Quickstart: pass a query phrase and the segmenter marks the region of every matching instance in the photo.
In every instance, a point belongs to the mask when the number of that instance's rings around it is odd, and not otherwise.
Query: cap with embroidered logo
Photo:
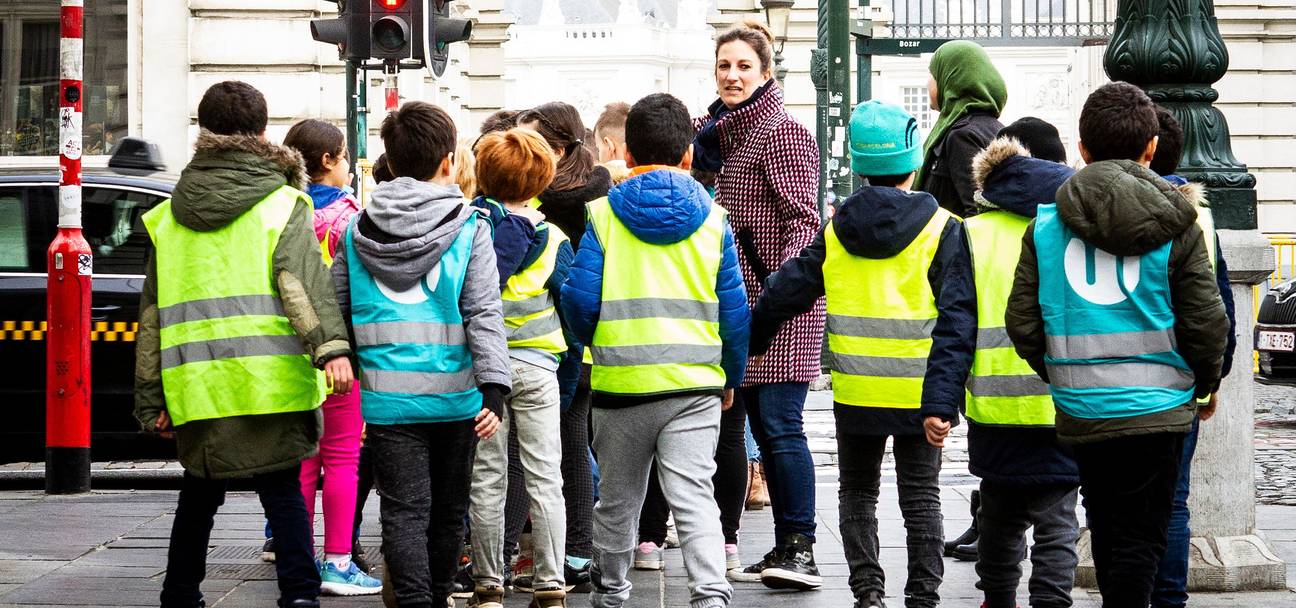
[[[848,134],[852,172],[865,176],[882,176],[905,175],[918,169],[921,165],[923,158],[922,146],[923,140],[918,130],[917,121],[900,106],[876,100],[871,100],[859,104],[854,110],[849,121]]]

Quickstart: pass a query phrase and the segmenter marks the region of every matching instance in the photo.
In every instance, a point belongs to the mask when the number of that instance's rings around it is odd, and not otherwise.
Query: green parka
[[[172,193],[172,211],[179,224],[196,231],[208,231],[224,227],[284,184],[304,189],[306,177],[300,153],[255,136],[239,135],[224,136],[203,131],[198,138],[195,154]],[[242,477],[293,467],[317,452],[322,425],[319,409],[310,411],[192,421],[175,428],[179,459],[187,472],[201,477],[217,479]],[[317,366],[351,352],[331,278],[323,262],[310,208],[302,205],[293,211],[273,253],[274,282],[289,320]],[[135,416],[146,431],[152,432],[166,402],[161,376],[160,335],[157,304],[157,266],[151,254],[141,295],[135,385]]]

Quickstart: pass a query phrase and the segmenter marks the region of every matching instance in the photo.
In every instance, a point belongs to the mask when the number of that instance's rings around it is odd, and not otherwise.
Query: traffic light
[[[369,19],[370,47],[369,57],[385,60],[401,60],[414,58],[414,33],[410,24],[415,24],[414,5],[420,4],[421,0],[371,0]]]
[[[369,19],[370,7],[367,0],[330,0],[338,4],[338,17],[333,19],[324,19],[312,20],[310,24],[311,34],[316,41],[337,45],[341,57],[348,60],[364,60],[370,57]]]
[[[472,30],[472,22],[466,19],[450,18],[449,13],[449,0],[408,0],[417,3],[416,10],[419,18],[425,1],[429,12],[425,19],[416,19],[416,23],[425,24],[416,31],[415,59],[423,61],[437,77],[443,75],[449,60],[449,44],[468,40]]]

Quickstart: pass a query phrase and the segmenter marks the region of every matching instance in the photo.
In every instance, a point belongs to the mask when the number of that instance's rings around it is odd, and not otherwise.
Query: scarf
[[[951,126],[960,119],[973,112],[984,112],[999,117],[1007,100],[1006,84],[984,49],[971,41],[956,40],[944,44],[936,51],[929,66],[930,74],[936,82],[939,96],[940,114],[924,144],[924,160],[914,187],[919,190],[923,187],[928,167],[933,159],[933,150],[944,138]]]
[[[312,183],[306,187],[306,193],[312,198],[315,210],[322,209],[342,198],[348,194],[346,190],[332,186],[319,183]]]
[[[772,78],[757,89],[751,96],[736,107],[730,108],[719,99],[712,103],[708,110],[710,118],[699,131],[694,140],[694,154],[692,166],[702,171],[717,173],[721,170],[724,160],[722,148],[719,136],[718,124],[723,117],[747,107],[758,101],[771,86],[777,86]]]

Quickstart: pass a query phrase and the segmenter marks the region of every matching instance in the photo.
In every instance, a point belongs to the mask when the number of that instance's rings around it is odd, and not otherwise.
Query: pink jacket
[[[353,216],[360,211],[360,205],[353,195],[348,193],[334,202],[314,211],[314,227],[317,238],[321,242],[322,250],[327,245],[328,260],[332,259],[336,252],[338,239],[344,234],[348,224]]]

